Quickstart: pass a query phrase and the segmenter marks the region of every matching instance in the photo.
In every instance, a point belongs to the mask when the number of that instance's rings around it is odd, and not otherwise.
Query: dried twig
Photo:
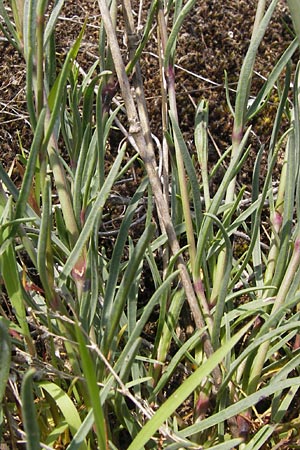
[[[197,328],[203,329],[206,325],[195,294],[193,286],[186,266],[183,258],[180,253],[180,247],[172,221],[169,212],[169,207],[163,194],[160,181],[158,177],[154,151],[152,142],[146,105],[143,90],[139,65],[137,64],[135,68],[135,91],[138,108],[138,113],[134,101],[130,84],[128,79],[115,32],[113,26],[108,8],[105,0],[98,0],[100,10],[104,26],[107,33],[107,37],[115,67],[116,72],[127,112],[129,124],[129,132],[134,139],[145,165],[152,189],[155,200],[158,213],[164,225],[173,255],[178,255],[177,260],[177,266],[179,270],[182,283]],[[130,3],[125,9],[128,19],[129,31],[128,36],[131,44],[136,41],[137,37],[134,30],[133,21],[130,17],[132,12]],[[208,332],[204,332],[202,340],[205,353],[208,357],[213,353],[213,349]],[[214,374],[214,382],[216,387],[221,383],[221,373],[218,367]]]

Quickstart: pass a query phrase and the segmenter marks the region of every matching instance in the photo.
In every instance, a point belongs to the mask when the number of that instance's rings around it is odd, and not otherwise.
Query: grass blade
[[[108,448],[105,418],[99,395],[99,389],[97,383],[97,378],[95,369],[95,365],[89,352],[87,348],[87,343],[83,336],[83,335],[78,324],[76,324],[76,333],[77,341],[79,344],[79,351],[84,374],[91,404],[93,412],[98,440],[98,446],[103,450]]]
[[[8,331],[8,327],[3,318],[0,316],[0,381],[0,411],[2,408],[2,402],[5,392],[6,386],[8,379],[10,370],[11,354],[11,340]]]
[[[254,321],[252,321],[243,328],[224,345],[219,349],[200,367],[175,391],[159,409],[155,414],[145,425],[130,445],[129,445],[128,450],[136,450],[141,448],[150,440],[153,435],[159,428],[173,413],[180,404],[200,385],[201,381],[209,375],[212,371],[224,358],[227,354],[236,344],[246,332]]]
[[[203,431],[217,424],[221,421],[224,421],[228,419],[241,413],[259,402],[263,398],[267,398],[277,392],[278,389],[284,389],[289,388],[295,386],[299,386],[300,382],[300,377],[290,378],[292,379],[283,380],[275,386],[273,384],[259,390],[253,394],[248,396],[242,400],[228,407],[224,410],[204,420],[200,423],[188,427],[179,434],[183,437],[187,437],[192,435],[198,432]]]
[[[87,218],[83,228],[74,247],[71,252],[68,258],[60,275],[59,281],[61,285],[64,281],[65,283],[66,278],[70,273],[72,269],[78,260],[84,246],[92,233],[95,222],[98,221],[101,214],[107,198],[111,190],[111,188],[117,176],[118,171],[123,159],[124,154],[125,150],[125,144],[123,146],[114,162],[109,174],[106,178],[102,188],[97,197]]]
[[[40,432],[39,427],[37,421],[37,416],[35,407],[34,403],[33,388],[33,377],[36,372],[36,369],[30,369],[25,375],[23,379],[21,389],[22,411],[24,424],[24,428],[26,433],[26,450],[40,450]]]
[[[104,322],[105,331],[101,345],[105,356],[109,351],[112,341],[115,337],[123,310],[127,295],[134,280],[136,275],[136,270],[144,257],[145,251],[147,248],[155,230],[155,225],[151,223],[145,230],[133,252],[133,253],[125,272],[119,289],[113,304],[113,314],[111,314],[109,319],[105,324]]]
[[[43,138],[45,115],[46,112],[44,108],[41,113],[39,117],[33,140],[30,151],[28,160],[26,166],[26,170],[23,178],[22,185],[20,190],[18,199],[16,205],[16,210],[15,217],[19,218],[23,216],[25,212],[26,204],[32,188],[33,182],[33,178],[35,173],[37,160],[38,155],[40,151]]]
[[[126,241],[127,241],[129,228],[135,211],[139,202],[148,183],[148,180],[144,180],[143,182],[134,195],[132,199],[131,203],[128,207],[124,218],[122,222],[114,248],[114,249],[110,264],[111,266],[116,268],[120,267],[123,249]],[[115,293],[117,284],[117,280],[119,275],[119,270],[110,270],[109,275],[107,282],[106,290],[104,298],[104,302],[102,316],[102,323],[109,321],[111,316],[113,305],[113,300]]]
[[[168,68],[169,62],[173,55],[172,54],[180,28],[186,16],[189,12],[196,2],[196,0],[188,0],[184,6],[181,10],[173,26],[169,37],[166,46],[164,64],[165,68]]]
[[[300,26],[299,7],[299,2],[298,4],[297,0],[287,0],[288,5],[291,13],[291,15],[298,40],[298,44],[300,45]]]
[[[38,382],[38,386],[47,392],[53,399],[55,403],[62,413],[64,418],[67,423],[71,433],[72,433],[73,437],[81,425],[81,420],[78,412],[74,404],[68,395],[56,384],[51,382],[45,381]],[[83,442],[80,448],[82,450],[87,450],[87,446]]]

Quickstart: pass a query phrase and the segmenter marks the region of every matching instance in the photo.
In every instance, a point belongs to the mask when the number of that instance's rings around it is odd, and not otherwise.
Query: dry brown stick
[[[198,329],[204,329],[206,325],[194,291],[192,283],[186,266],[183,258],[181,255],[181,250],[169,212],[169,207],[163,194],[160,181],[157,174],[155,157],[150,130],[146,104],[144,96],[139,65],[137,64],[135,68],[136,89],[136,98],[139,111],[139,116],[136,108],[120,50],[114,28],[112,24],[108,7],[105,0],[98,0],[98,2],[110,49],[125,106],[127,111],[129,126],[129,133],[133,136],[142,158],[150,181],[157,209],[165,228],[173,255],[178,255],[177,260],[177,266],[179,270],[181,279],[194,320],[195,324]],[[208,358],[214,351],[211,343],[209,334],[206,330],[202,335],[203,347]],[[221,372],[218,366],[213,373],[215,387],[218,388],[221,382]],[[130,37],[134,39],[135,33],[134,28],[130,32]],[[131,5],[127,10],[128,18],[131,10]],[[130,23],[131,19],[127,21]]]

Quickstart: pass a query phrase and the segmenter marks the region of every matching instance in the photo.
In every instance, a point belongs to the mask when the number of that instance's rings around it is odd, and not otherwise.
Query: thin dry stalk
[[[179,255],[177,259],[177,266],[179,270],[182,283],[197,328],[202,330],[205,326],[205,322],[198,303],[190,277],[183,258],[180,254],[180,246],[171,219],[169,212],[169,208],[162,191],[161,184],[157,172],[155,155],[150,130],[148,115],[144,96],[139,64],[135,66],[135,91],[138,108],[138,113],[136,108],[132,94],[130,85],[122,58],[116,35],[113,27],[109,11],[105,0],[98,0],[100,10],[104,26],[107,33],[107,37],[115,67],[117,76],[127,112],[129,124],[129,133],[133,136],[142,158],[150,181],[157,209],[165,228],[173,255]],[[208,332],[204,332],[202,340],[205,353],[208,357],[213,353],[213,349]],[[219,387],[221,380],[221,373],[218,366],[213,373],[215,387]],[[130,19],[128,23],[130,31],[130,41],[136,40],[135,29],[131,29],[130,24],[134,22]],[[131,6],[127,4],[127,16],[131,15]]]

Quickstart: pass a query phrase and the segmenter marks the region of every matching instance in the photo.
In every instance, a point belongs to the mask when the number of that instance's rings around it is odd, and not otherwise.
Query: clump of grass
[[[213,192],[210,183],[216,169],[208,168],[208,146],[209,104],[203,98],[195,111],[194,141],[196,150],[192,156],[181,133],[175,83],[176,42],[183,22],[196,1],[165,3],[152,1],[142,32],[139,36],[130,0],[124,0],[121,13],[113,2],[98,1],[101,15],[99,58],[85,73],[77,61],[86,23],[60,66],[56,65],[55,42],[56,25],[64,0],[51,5],[43,1],[10,2],[11,10],[0,0],[3,32],[25,59],[27,108],[34,137],[28,155],[22,154],[24,169],[21,185],[17,187],[0,164],[0,267],[6,306],[1,306],[0,335],[0,359],[1,439],[16,448],[22,440],[28,449],[48,448],[87,449],[195,448],[228,449],[276,448],[290,438],[289,429],[299,430],[299,418],[288,414],[299,387],[299,282],[300,246],[299,223],[299,67],[292,68],[291,59],[298,46],[297,38],[289,44],[252,103],[249,99],[254,60],[277,3],[259,1],[251,41],[240,72],[234,103],[228,105],[233,117],[232,144],[216,164],[217,168],[229,156],[228,168],[218,188]],[[154,30],[159,34],[163,140],[152,136],[140,65],[142,51]],[[252,178],[251,199],[245,202],[245,190],[235,182],[249,156],[252,118],[262,111],[275,87],[280,101],[267,148],[258,149]],[[100,240],[105,208],[119,182],[124,180],[128,171],[138,167],[143,173],[132,195],[120,198],[125,210],[109,258]],[[107,164],[109,136],[115,126],[123,134],[111,164]],[[116,32],[117,14],[122,14],[129,61],[122,54]],[[277,195],[273,188],[274,167],[279,150],[284,154]],[[243,233],[249,243],[238,255],[232,250],[232,236]],[[267,150],[268,158],[264,183],[258,183],[262,153]],[[130,235],[139,206],[144,207],[143,226]],[[150,274],[154,288],[142,299],[145,268]],[[144,330],[155,319],[155,337],[151,343]],[[188,307],[191,330],[180,336]],[[158,171],[155,144],[161,149],[161,178]],[[289,2],[297,34],[299,30],[293,1]],[[290,121],[287,132],[280,132],[284,115]],[[270,229],[264,230],[262,216],[268,217]],[[183,405],[188,406],[189,420],[183,414]],[[118,91],[119,104],[112,101]],[[180,386],[172,380],[181,377]],[[37,275],[33,284],[32,267]]]

